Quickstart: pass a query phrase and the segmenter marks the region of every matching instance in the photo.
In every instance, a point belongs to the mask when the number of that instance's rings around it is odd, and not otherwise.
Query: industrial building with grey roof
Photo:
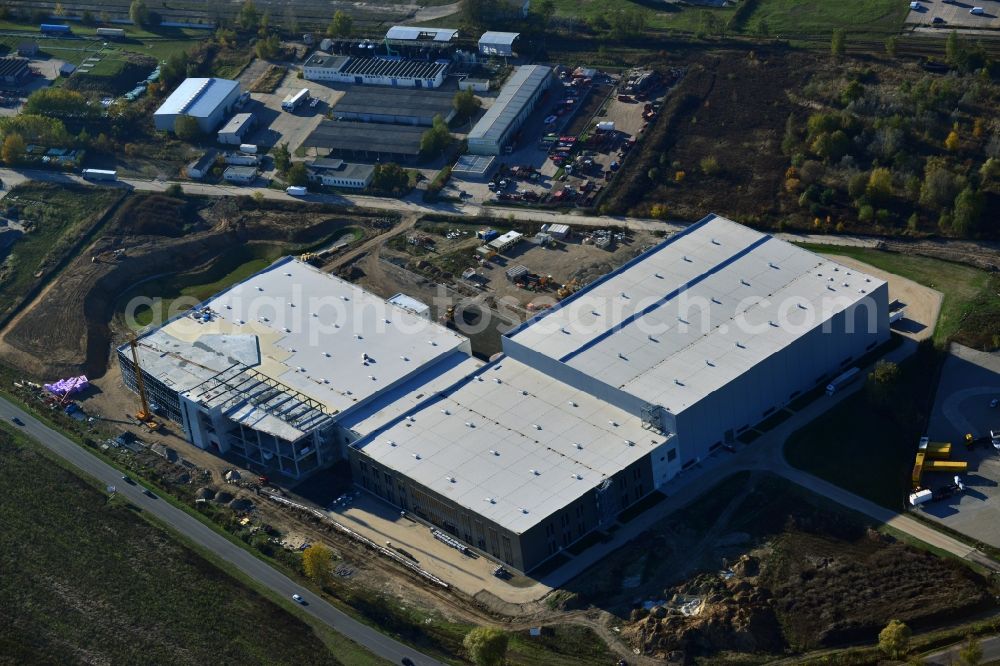
[[[142,371],[169,409],[179,413],[188,437],[209,449],[226,443],[263,465],[278,465],[305,474],[346,456],[356,485],[516,570],[530,571],[596,530],[608,530],[622,513],[755,424],[863,358],[888,338],[888,283],[713,214],[668,239],[502,336],[503,353],[486,363],[471,357],[467,339],[297,261],[284,260],[143,339]],[[347,315],[333,320],[309,296],[324,296]],[[118,351],[127,383],[135,384],[125,346]],[[265,311],[255,302],[266,295],[278,301]]]
[[[415,89],[365,88],[351,88],[333,105],[332,114],[339,119],[382,123],[431,126],[435,117],[440,116],[447,122],[453,118],[455,113],[453,102],[454,93]]]
[[[473,154],[490,155],[499,155],[504,148],[510,145],[515,135],[552,83],[553,73],[550,67],[539,65],[528,65],[517,68],[502,88],[493,104],[468,134],[468,151]]]
[[[323,121],[303,142],[303,146],[330,150],[334,154],[346,156],[388,159],[403,161],[415,159],[419,155],[421,139],[426,129],[416,126],[378,124],[350,121]]]

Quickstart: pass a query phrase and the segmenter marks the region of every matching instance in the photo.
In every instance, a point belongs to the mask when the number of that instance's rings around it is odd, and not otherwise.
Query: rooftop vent
[[[674,379],[674,381],[675,385],[683,387],[686,385],[678,379]]]
[[[629,298],[628,294],[626,292],[622,291],[620,294],[621,297],[627,299]]]
[[[710,367],[716,367],[714,363],[711,361],[706,359],[706,364]]]
[[[772,262],[769,262],[768,264],[770,268],[775,269],[779,269],[779,266],[778,266]]]
[[[499,457],[500,455],[499,451],[494,449],[490,449],[489,452],[493,455]]]
[[[618,427],[619,424],[615,421],[613,420],[609,420],[609,425],[613,427]]]
[[[802,303],[798,303],[797,306],[798,308],[802,310],[806,310],[807,309],[806,305]]]
[[[329,352],[323,352],[324,356],[328,358],[332,356],[331,355]]]
[[[526,396],[528,395],[528,391],[526,390],[522,390],[521,393],[521,395]]]
[[[491,504],[496,504],[497,502],[496,498],[488,497],[484,500]]]
[[[746,348],[744,344],[738,341],[735,344],[737,348],[744,349]]]
[[[532,426],[534,429],[539,431],[542,430],[542,426],[539,424],[533,424],[533,426]]]
[[[400,359],[405,362],[407,362],[410,360],[408,356],[402,355],[404,356],[400,356]]]
[[[419,460],[421,459],[421,457],[419,453],[413,453],[412,456],[414,459]]]
[[[502,382],[500,378],[494,378],[495,383],[500,384],[502,384]]]
[[[744,279],[740,279],[740,283],[744,286],[750,286],[750,283]]]
[[[465,425],[469,428],[475,428],[475,424],[474,424],[471,422],[466,422]]]
[[[257,290],[260,292],[262,292],[264,290],[263,287],[259,286],[257,286]]]
[[[771,320],[768,321],[769,325],[776,328],[779,327],[779,324]]]
[[[583,448],[582,444],[576,442],[575,441],[574,446],[577,450],[582,450]]]
[[[577,480],[581,480],[584,478],[578,473],[573,473],[572,475],[571,473],[571,478],[573,478]]]
[[[450,411],[447,409],[440,409],[441,413],[445,415],[450,415]]]
[[[456,482],[456,478],[453,476],[445,476],[446,480],[453,484]]]
[[[437,345],[436,341],[432,340],[430,340],[428,341],[431,346],[437,346]]]
[[[345,301],[345,302],[350,300],[348,296],[344,295],[343,297],[342,295],[342,300]]]
[[[664,279],[662,275],[660,273],[656,272],[655,274],[654,272],[654,277],[658,278],[659,279]]]
[[[532,475],[536,476],[540,476],[540,471],[536,469],[531,469],[530,471]]]
[[[714,303],[718,305],[720,305],[722,304],[721,300],[715,297],[712,297],[711,300]]]
[[[396,447],[397,445],[395,441],[390,439],[386,443],[391,447]]]
[[[618,355],[619,358],[623,360],[628,360],[626,356],[623,353],[619,352]]]
[[[568,404],[573,407],[577,407],[578,405],[578,403],[572,400],[568,401]]]
[[[631,440],[625,440],[626,447],[627,446],[631,447],[635,446],[635,442]]]
[[[410,422],[415,422],[415,420],[416,420],[414,416],[411,415],[407,417],[407,420]]]
[[[712,237],[711,242],[712,244],[717,245],[721,245],[721,244],[717,239],[713,238]]]
[[[529,512],[530,511],[526,508],[522,508],[519,510],[523,513],[521,514],[528,514]]]
[[[647,336],[649,341],[654,342],[654,343],[658,342],[658,339],[653,336],[651,334]]]
[[[683,256],[683,261],[690,263],[692,262],[692,259],[691,259],[686,255]]]

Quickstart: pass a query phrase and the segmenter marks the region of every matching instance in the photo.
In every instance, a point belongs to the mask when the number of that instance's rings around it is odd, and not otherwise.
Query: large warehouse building
[[[468,339],[300,261],[286,258],[139,338],[137,351],[145,385],[158,412],[181,424],[186,437],[196,446],[216,453],[238,455],[255,468],[300,478],[343,457],[335,422],[453,353],[466,359],[471,350]],[[125,383],[135,390],[135,372],[129,345],[116,350]]]
[[[486,364],[469,357],[468,341],[407,311],[380,314],[395,306],[293,260],[277,264],[142,339],[141,365],[163,411],[181,422],[193,443],[215,450],[234,450],[262,466],[280,464],[281,470],[301,476],[346,454],[358,485],[520,571],[529,571],[589,533],[612,525],[619,513],[805,391],[822,384],[889,338],[887,283],[725,219],[710,215],[503,336],[504,355]],[[357,304],[342,310],[341,328],[310,301],[325,294]],[[135,383],[126,346],[118,351],[127,383]],[[253,297],[277,299],[278,305],[263,310]]]
[[[448,92],[421,90],[394,90],[383,88],[351,88],[335,104],[332,110],[333,117],[342,120],[409,125],[431,126],[435,116],[440,116],[448,123],[456,113],[453,102],[454,93]]]
[[[303,65],[303,77],[308,80],[317,81],[326,81],[360,85],[377,85],[394,87],[435,88],[441,86],[449,69],[450,61],[446,60],[436,61],[408,60],[395,56],[371,57],[336,56],[316,51]]]
[[[185,115],[194,117],[203,133],[208,134],[214,131],[235,108],[241,93],[240,86],[237,81],[218,78],[189,78],[184,80],[154,113],[154,121],[156,129],[162,131],[174,131],[174,123],[179,116]]]
[[[379,124],[351,121],[324,121],[303,141],[303,146],[329,150],[331,155],[347,158],[372,159],[385,161],[410,162],[419,157],[421,140],[426,128],[418,126]]]
[[[482,155],[499,155],[505,147],[512,145],[513,137],[551,86],[553,79],[552,68],[540,65],[528,65],[517,68],[505,84],[493,104],[471,130],[467,138],[469,153]]]

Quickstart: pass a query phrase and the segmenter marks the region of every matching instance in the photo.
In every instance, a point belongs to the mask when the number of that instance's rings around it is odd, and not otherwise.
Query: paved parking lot
[[[961,477],[967,490],[948,499],[923,505],[917,510],[949,527],[985,543],[1000,547],[1000,455],[989,445],[977,445],[970,452],[964,445],[965,433],[971,433],[974,437],[988,436],[990,429],[1000,429],[1000,408],[990,408],[990,401],[1000,396],[1000,355],[972,350],[958,345],[952,345],[951,353],[944,366],[927,434],[934,441],[952,442],[952,459],[968,461],[970,469]],[[932,488],[949,483],[952,479],[942,474],[932,474],[925,477],[925,485]]]
[[[942,30],[945,34],[952,29],[1000,29],[1000,0],[956,0],[949,2],[942,0],[920,0],[921,9],[910,9],[905,23],[912,25],[933,27]],[[974,7],[983,7],[984,15],[973,15],[968,12]],[[935,17],[940,18],[944,22],[934,23]]]
[[[294,71],[290,70],[274,93],[251,93],[252,103],[245,109],[257,115],[257,127],[247,138],[247,142],[267,147],[287,142],[290,151],[294,152],[320,123],[329,108],[329,103],[343,94],[312,82],[297,78]],[[281,110],[281,103],[288,94],[294,93],[303,88],[309,88],[311,95],[320,99],[320,103],[315,107],[311,107],[306,103],[302,104],[296,112],[290,113]]]

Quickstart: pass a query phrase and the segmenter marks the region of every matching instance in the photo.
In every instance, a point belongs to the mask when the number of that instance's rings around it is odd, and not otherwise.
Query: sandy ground
[[[851,267],[889,282],[889,302],[898,301],[905,306],[905,314],[902,320],[893,326],[893,330],[908,338],[919,341],[932,336],[939,316],[943,297],[942,293],[902,277],[881,270],[870,265],[842,255],[826,255],[845,266]]]

